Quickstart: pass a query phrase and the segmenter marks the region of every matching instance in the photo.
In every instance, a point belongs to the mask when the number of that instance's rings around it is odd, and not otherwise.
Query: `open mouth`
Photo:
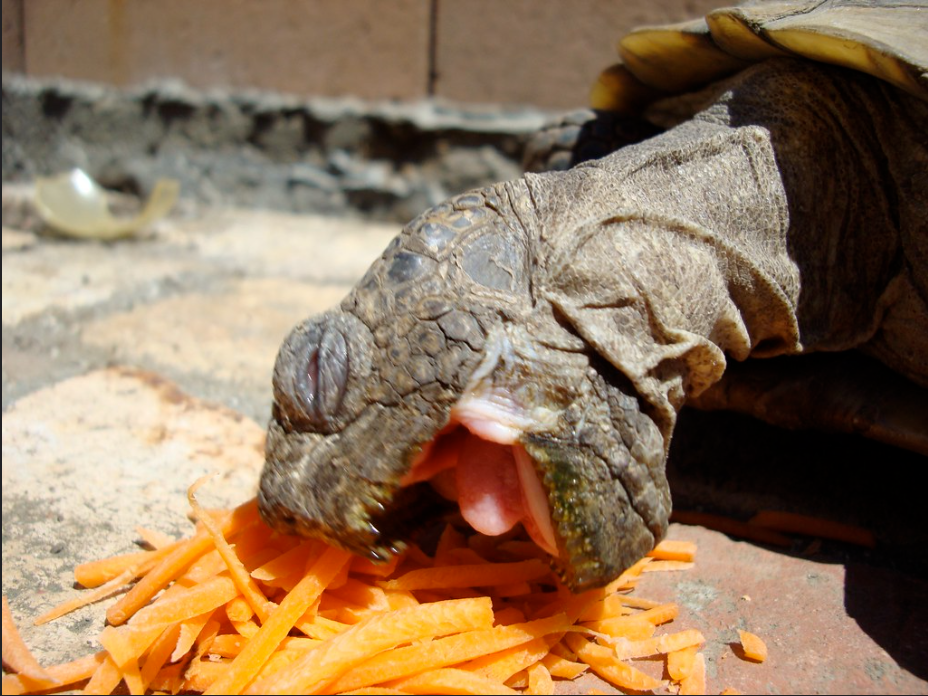
[[[510,400],[484,397],[464,397],[452,410],[450,423],[435,439],[424,447],[400,483],[404,487],[427,481],[444,498],[457,503],[463,518],[478,532],[492,536],[502,535],[520,523],[534,542],[545,551],[555,557],[559,556],[547,495],[530,457],[518,440],[528,417],[513,407]]]

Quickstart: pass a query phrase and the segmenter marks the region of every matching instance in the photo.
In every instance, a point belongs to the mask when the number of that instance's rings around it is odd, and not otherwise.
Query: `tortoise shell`
[[[620,40],[618,50],[623,62],[606,69],[593,87],[591,98],[593,108],[634,114],[659,97],[691,91],[767,58],[790,56],[851,68],[878,77],[928,101],[928,2],[913,0],[755,0],[742,5],[714,10],[701,19],[675,24],[638,28]]]

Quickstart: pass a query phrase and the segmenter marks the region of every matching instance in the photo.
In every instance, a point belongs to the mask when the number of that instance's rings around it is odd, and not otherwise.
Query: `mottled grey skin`
[[[437,497],[426,484],[399,489],[413,457],[447,423],[450,409],[476,375],[510,391],[523,406],[544,406],[557,415],[521,436],[549,496],[559,551],[555,565],[574,591],[605,584],[651,548],[665,533],[671,506],[664,467],[677,413],[684,403],[718,382],[730,360],[860,347],[921,386],[928,385],[928,231],[928,104],[859,72],[780,59],[761,64],[687,102],[696,113],[662,135],[567,171],[532,176],[457,197],[411,221],[338,308],[297,327],[281,349],[274,375],[275,402],[260,493],[261,512],[276,528],[321,537],[357,552],[385,557],[431,512]]]

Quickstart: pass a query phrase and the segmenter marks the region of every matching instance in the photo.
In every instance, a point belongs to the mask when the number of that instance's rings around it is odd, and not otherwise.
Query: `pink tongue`
[[[462,516],[477,531],[487,535],[499,535],[509,530],[524,517],[524,512],[519,478],[511,446],[489,442],[473,435],[468,434],[460,450],[459,461],[455,471],[459,505]]]

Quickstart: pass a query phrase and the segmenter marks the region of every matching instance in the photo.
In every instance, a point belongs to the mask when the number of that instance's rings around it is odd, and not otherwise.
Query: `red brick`
[[[246,0],[121,0],[31,0],[25,7],[26,70],[32,76],[58,76],[122,85],[136,84],[154,78],[179,78],[196,87],[256,88],[305,95],[352,95],[373,99],[422,97],[427,84],[429,0],[395,0],[387,4],[373,0],[264,0],[257,2]]]

